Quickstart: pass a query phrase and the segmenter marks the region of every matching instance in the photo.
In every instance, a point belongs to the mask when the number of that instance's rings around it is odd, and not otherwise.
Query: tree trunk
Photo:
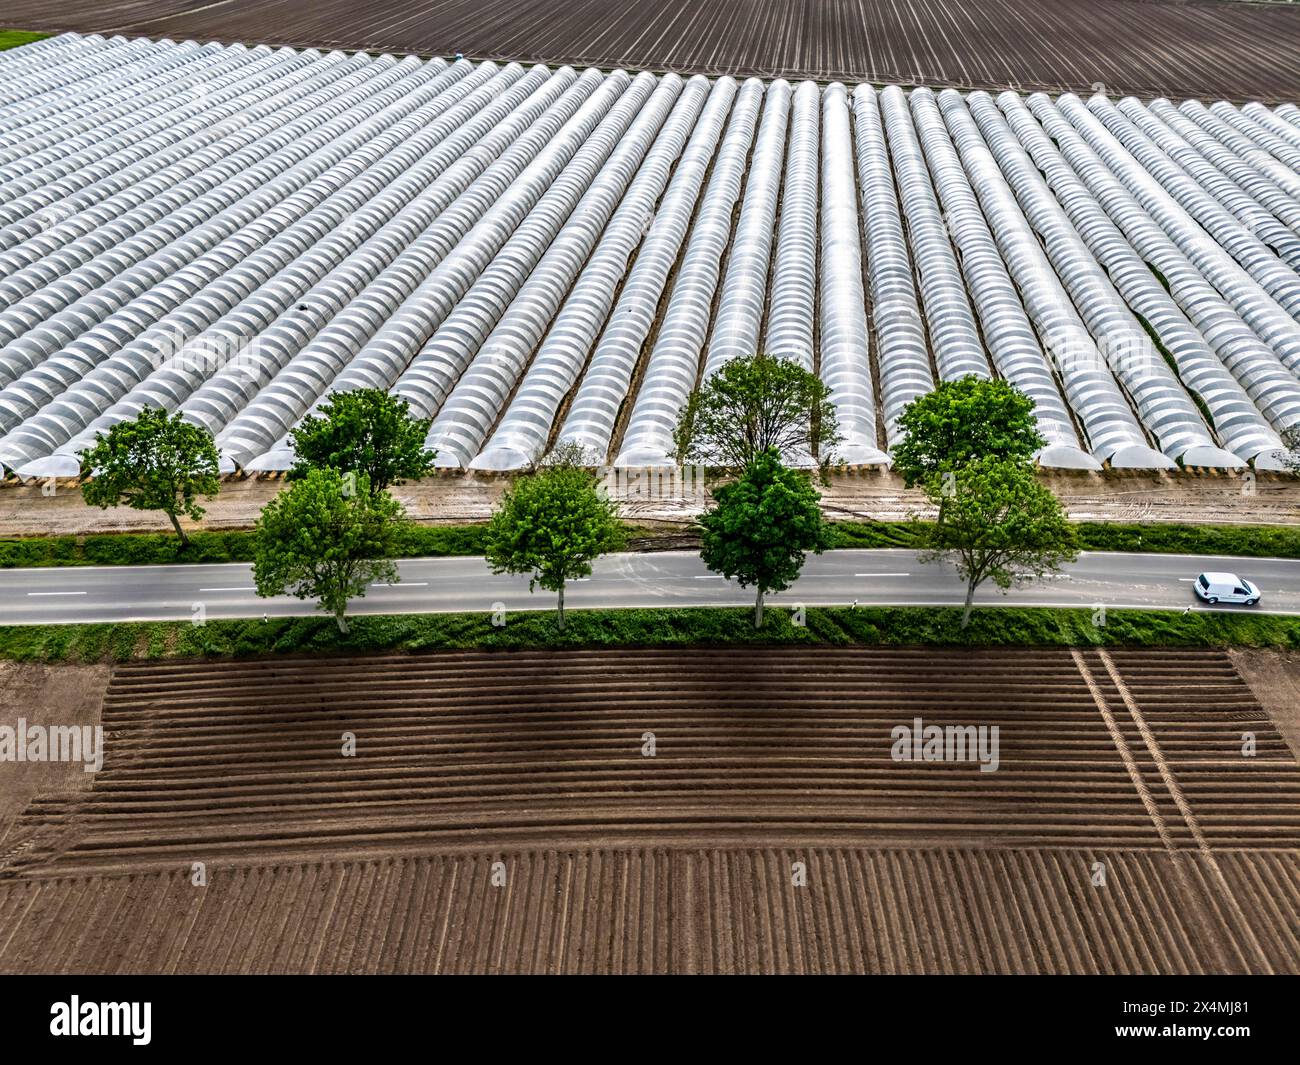
[[[179,522],[175,513],[169,513],[168,515],[175,531],[180,540],[182,547],[187,547],[189,542],[187,536]]]
[[[335,621],[340,633],[345,636],[349,634],[350,629],[345,616],[346,604],[335,611]]]
[[[973,597],[976,587],[976,583],[973,578],[968,581],[967,590],[961,624],[962,629],[968,627],[973,605]]]
[[[756,596],[754,612],[754,625],[755,629],[761,629],[763,625],[764,605],[764,589],[759,585]]]
[[[558,591],[558,626],[560,630],[564,630],[565,624],[564,605],[565,587],[562,582]]]

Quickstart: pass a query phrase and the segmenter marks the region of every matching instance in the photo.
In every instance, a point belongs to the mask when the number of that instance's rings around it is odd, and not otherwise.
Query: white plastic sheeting
[[[1300,203],[1267,175],[1238,156],[1179,111],[1167,99],[1159,98],[1148,102],[1147,109],[1200,154],[1203,158],[1236,183],[1248,194],[1296,233],[1300,233]]]
[[[518,469],[528,465],[543,452],[560,404],[578,379],[609,310],[630,257],[649,226],[655,202],[664,191],[673,163],[679,158],[709,94],[708,80],[697,75],[689,82],[600,239],[599,245],[569,294],[486,447],[471,463],[472,468],[495,470]],[[527,359],[527,344],[503,333],[499,339]]]
[[[884,464],[888,456],[878,448],[877,421],[863,280],[863,258],[847,95],[843,86],[835,82],[823,92],[820,245],[818,270],[819,306],[820,375],[829,390],[841,438],[837,453],[848,463]]]
[[[422,415],[438,411],[425,440],[439,465],[462,468],[476,455],[552,316],[588,255],[681,90],[681,79],[671,75],[659,81],[644,73],[637,78],[603,128],[597,131],[569,167],[488,269],[417,356],[391,391],[408,399],[412,409]],[[531,246],[534,233],[545,253],[539,257]],[[639,108],[629,127],[625,115]]]
[[[1300,198],[1300,175],[1283,164],[1208,109],[1200,101],[1188,100],[1179,105],[1178,111],[1205,131],[1240,158],[1294,197]]]
[[[670,465],[674,448],[673,433],[680,411],[696,383],[722,265],[732,232],[733,216],[739,197],[758,115],[764,101],[764,88],[759,79],[748,79],[741,88],[715,159],[644,373],[644,380],[630,412],[621,450],[614,464],[634,466]],[[783,94],[776,93],[775,106],[780,107]]]
[[[814,323],[818,259],[817,226],[819,183],[820,93],[815,83],[803,81],[794,94],[776,241],[763,351],[772,357],[795,361],[811,372],[815,367]]]
[[[1030,224],[959,94],[949,89],[940,95],[940,108],[1006,263],[1058,375],[1071,408],[1081,424],[1090,450],[1097,459],[1119,466],[1142,468],[1170,468],[1175,461],[1150,447],[1139,422],[1045,252],[1034,227]]]
[[[917,273],[931,347],[941,379],[954,380],[970,375],[983,378],[990,377],[989,365],[948,232],[915,131],[904,93],[892,85],[881,92],[881,104],[888,135],[890,154],[899,187],[912,256]]]
[[[564,444],[582,448],[595,464],[606,461],[620,410],[628,394],[640,354],[651,329],[670,272],[674,266],[691,221],[703,182],[737,92],[735,81],[726,77],[718,79],[658,208],[604,331],[592,354],[589,366],[578,387],[556,438]]]
[[[915,123],[953,241],[960,254],[961,271],[981,325],[982,335],[999,373],[1033,400],[1037,427],[1047,443],[1038,458],[1044,465],[1076,469],[1098,469],[1102,464],[1083,450],[1070,413],[1060,393],[1049,362],[1039,346],[1035,328],[1025,310],[939,112],[933,93],[926,88],[915,89],[910,100]]]
[[[584,99],[595,79],[580,79],[567,67],[548,74],[537,67],[450,138],[446,144],[457,160],[405,211],[320,283],[301,306],[258,337],[284,350],[289,357],[277,374],[217,436],[224,464],[243,465],[266,456],[323,393],[366,341],[456,243]]]
[[[281,470],[293,462],[290,430],[334,392],[368,385],[392,390],[433,421],[427,442],[448,467],[518,470],[556,442],[580,443],[593,463],[670,464],[674,423],[690,392],[728,360],[760,351],[799,361],[828,383],[848,463],[887,464],[903,406],[942,379],[999,373],[1035,399],[1044,465],[1094,469],[1099,459],[1121,466],[1277,464],[1278,434],[1300,424],[1300,110],[1211,103],[1002,96],[801,84],[587,71],[67,34],[0,55],[0,467],[30,476],[74,474],[95,435],[148,405],[173,410],[214,433],[225,470]],[[1151,338],[1143,358],[1117,356]]]
[[[1063,204],[1073,204],[1081,225],[1087,218],[1103,234],[1106,228],[1095,218],[1097,207],[1120,229],[1142,261],[1142,269],[1168,286],[1168,291],[1272,425],[1281,432],[1300,424],[1300,383],[1278,356],[1249,325],[1252,307],[1272,301],[1229,261],[1209,262],[1206,275],[1156,223],[1042,93],[1029,97],[1028,106],[1043,128],[1039,131],[1022,119],[1005,95],[1000,99],[1018,134]],[[1295,355],[1300,332],[1291,328],[1279,307],[1272,317],[1291,346],[1281,345],[1281,350]],[[1248,444],[1238,451],[1261,465],[1275,465],[1266,451],[1253,453]],[[1205,277],[1219,277],[1226,291],[1238,291],[1237,301],[1226,299]],[[1080,183],[1095,200],[1095,207],[1081,194]]]
[[[1134,380],[1123,375],[1144,419],[1163,442],[1169,435],[1171,422],[1190,423],[1190,437],[1201,435],[1201,416],[1176,394],[1170,403],[1167,390],[1181,388],[1180,379],[1198,398],[1211,419],[1216,436],[1233,455],[1251,459],[1264,453],[1274,463],[1283,444],[1236,378],[1226,368],[1217,350],[1197,328],[1208,323],[1204,317],[1195,325],[1110,218],[1055,151],[1049,139],[1015,93],[1004,93],[998,99],[1010,128],[1003,127],[1001,134],[1013,132],[1026,153],[1018,162],[1021,167],[1031,157],[1075,231],[1115,289],[1114,296],[1123,299],[1149,335],[1145,355],[1150,361],[1161,360],[1153,370],[1143,367]],[[1177,453],[1181,460],[1200,465],[1222,464],[1225,455]],[[1089,269],[1111,304],[1115,303],[1096,269]],[[1164,364],[1166,356],[1174,361],[1178,377]],[[1157,384],[1157,392],[1147,393],[1151,383]],[[1166,370],[1162,383],[1158,371]]]
[[[751,356],[757,351],[768,281],[791,98],[790,85],[779,79],[769,86],[752,157],[741,210],[728,253],[727,267],[703,369],[703,379],[707,379],[729,360]]]
[[[925,327],[917,302],[912,265],[903,229],[894,177],[885,143],[876,90],[863,84],[852,93],[857,165],[869,293],[871,300],[885,436],[891,449],[899,440],[898,420],[908,403],[932,390],[934,385]]]
[[[1300,320],[1300,276],[1284,262],[1249,228],[1240,222],[1163,153],[1105,97],[1093,96],[1086,106],[1119,141],[1146,173],[1240,263],[1289,314]]]

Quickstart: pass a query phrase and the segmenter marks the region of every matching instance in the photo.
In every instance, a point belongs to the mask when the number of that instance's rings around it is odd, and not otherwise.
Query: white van
[[[1199,574],[1194,583],[1194,590],[1201,599],[1210,604],[1223,603],[1242,603],[1253,606],[1260,600],[1260,591],[1254,584],[1231,573],[1209,572]]]

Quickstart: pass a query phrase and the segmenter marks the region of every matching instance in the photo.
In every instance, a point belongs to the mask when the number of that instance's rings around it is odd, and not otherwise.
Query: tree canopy
[[[904,437],[893,450],[893,466],[908,487],[923,485],[931,474],[955,470],[986,456],[1027,462],[1047,443],[1039,432],[1033,415],[1034,401],[1002,379],[981,379],[969,374],[957,380],[939,383],[934,390],[908,403],[898,421]]]
[[[593,561],[603,554],[620,549],[625,543],[625,535],[613,502],[601,495],[594,473],[564,461],[543,465],[535,472],[520,477],[508,492],[488,525],[486,536],[486,557],[494,571],[530,575],[530,592],[537,586],[556,593],[558,626],[563,630],[566,582],[591,575]]]
[[[1076,559],[1078,551],[1077,533],[1054,494],[1037,481],[1032,467],[1024,461],[1013,461],[990,455],[976,460],[956,470],[932,474],[926,482],[926,494],[939,509],[939,520],[930,528],[928,549],[921,559],[949,558],[955,562],[959,575],[968,583],[961,626],[968,626],[975,590],[987,578],[1004,590],[1028,578],[1057,570],[1063,563]]]
[[[412,417],[407,400],[379,389],[362,389],[354,391],[335,393],[320,407],[319,414],[306,417],[290,436],[299,461],[289,472],[290,479],[302,478],[312,468],[329,468],[365,478],[372,494],[377,494],[404,479],[422,477],[432,470],[435,454],[424,447],[431,420]]]
[[[797,578],[809,552],[819,553],[831,546],[831,536],[820,511],[819,495],[807,473],[783,467],[775,447],[762,450],[739,478],[714,490],[715,505],[701,516],[702,544],[701,556],[707,568],[756,590],[754,627],[762,628],[765,595],[787,589]]]
[[[808,456],[824,462],[832,461],[840,439],[829,389],[819,378],[795,361],[760,355],[729,360],[698,389],[692,393],[679,416],[674,436],[678,462],[739,470],[747,467],[763,452],[773,448],[779,456]]]
[[[161,408],[145,407],[134,420],[117,423],[79,455],[82,466],[93,477],[81,487],[86,504],[103,508],[123,504],[137,510],[160,510],[167,515],[183,546],[189,540],[178,519],[182,515],[196,522],[206,513],[197,500],[215,495],[219,488],[218,453],[209,431],[185,421],[180,413],[170,416]]]
[[[399,578],[393,561],[406,521],[401,505],[387,492],[373,494],[364,474],[352,479],[333,469],[311,469],[265,506],[256,527],[254,575],[258,596],[271,597],[288,593],[302,599],[316,599],[320,608],[334,617],[340,632],[347,634],[346,610],[350,599],[364,596],[367,585],[376,581],[392,583]]]

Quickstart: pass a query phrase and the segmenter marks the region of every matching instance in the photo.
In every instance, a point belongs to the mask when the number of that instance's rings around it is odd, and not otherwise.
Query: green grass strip
[[[1300,648],[1300,618],[1257,614],[1189,613],[1170,611],[1111,610],[1100,626],[1089,609],[997,608],[977,609],[967,630],[961,630],[959,609],[919,607],[809,608],[804,627],[794,625],[790,611],[772,606],[763,630],[753,630],[751,612],[743,608],[702,608],[569,611],[567,628],[561,633],[551,612],[521,612],[510,615],[504,627],[493,627],[489,613],[359,616],[351,619],[351,634],[340,637],[331,619],[320,617],[210,621],[201,627],[184,622],[22,626],[0,627],[0,657],[19,661],[92,662],[202,657],[235,658],[284,653],[345,653],[450,649],[485,649],[655,647],[687,645],[963,646],[976,647],[1020,646],[1243,647]]]
[[[6,50],[47,38],[49,34],[40,32],[6,29],[0,29],[0,51]]]
[[[189,547],[182,550],[176,537],[169,533],[128,533],[0,539],[0,568],[61,566],[249,562],[253,559],[254,536],[251,529],[193,533]],[[1225,555],[1251,557],[1300,558],[1300,526],[1250,526],[1167,524],[1080,523],[1078,527],[1083,550]],[[402,557],[466,556],[483,554],[484,524],[413,527],[402,546]],[[838,523],[833,526],[836,548],[916,548],[922,545],[926,525],[914,522]],[[682,546],[671,533],[637,526],[628,526],[629,538],[646,546]]]

